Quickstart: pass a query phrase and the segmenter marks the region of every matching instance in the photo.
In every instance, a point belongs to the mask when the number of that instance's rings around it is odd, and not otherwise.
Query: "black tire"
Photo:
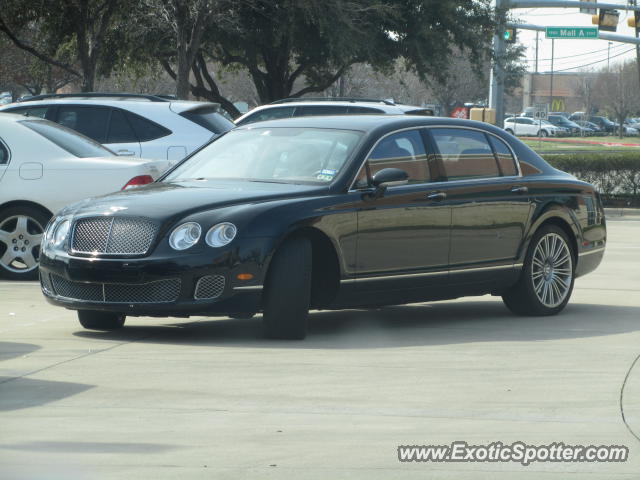
[[[514,133],[512,129],[506,129],[506,132],[512,135],[514,135]]]
[[[544,138],[548,136],[548,134],[546,130],[539,130],[537,136],[540,137]]]
[[[123,327],[125,322],[126,316],[120,313],[96,311],[84,310],[79,310],[77,313],[80,324],[86,329],[108,331],[118,329]]]
[[[26,227],[28,235],[39,235],[42,239],[42,234],[50,218],[49,214],[37,208],[25,206],[7,208],[0,213],[0,229],[6,235],[0,235],[7,239],[8,244],[0,240],[0,277],[11,280],[38,280],[38,262],[40,251],[40,244],[35,239],[25,235],[21,238],[17,238],[19,233],[18,219],[26,219],[27,223]],[[10,255],[14,252],[15,257],[8,260],[5,254]],[[31,255],[24,259],[19,255],[22,253]],[[36,262],[30,265],[32,259]],[[11,236],[10,241],[7,235]],[[16,235],[15,239],[12,234]]]
[[[548,316],[557,314],[564,309],[571,296],[575,278],[575,262],[576,256],[570,240],[564,230],[554,225],[545,225],[538,230],[532,238],[527,253],[521,275],[517,283],[506,292],[502,297],[505,304],[511,311],[519,315],[528,316]],[[568,260],[554,268],[556,273],[552,270],[547,271],[540,267],[540,262],[536,260],[534,268],[534,255],[538,246],[544,241],[545,237],[558,240],[562,239],[568,253]],[[564,296],[558,295],[557,302],[549,302],[545,303],[538,297],[543,293],[536,293],[535,282],[552,283],[562,286]],[[549,292],[557,292],[550,285]],[[569,280],[569,285],[565,292],[567,280]],[[546,281],[547,275],[551,282]],[[563,254],[559,259],[565,258]],[[570,274],[570,280],[566,277]],[[538,280],[533,279],[537,276]]]
[[[294,237],[285,241],[276,252],[272,260],[268,271],[263,294],[263,324],[266,337],[276,339],[305,339],[307,332],[307,321],[310,302],[312,256],[311,244],[308,239],[303,237]]]

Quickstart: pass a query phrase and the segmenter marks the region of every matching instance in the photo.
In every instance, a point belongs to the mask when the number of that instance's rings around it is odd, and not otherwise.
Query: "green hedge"
[[[543,155],[544,159],[554,167],[567,172],[582,180],[589,182],[596,186],[603,197],[606,204],[613,206],[627,205],[632,206],[640,206],[640,149],[638,152],[598,153],[589,152],[570,154],[551,154]]]

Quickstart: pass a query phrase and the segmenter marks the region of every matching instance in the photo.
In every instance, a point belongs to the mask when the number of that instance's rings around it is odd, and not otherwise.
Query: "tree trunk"
[[[178,99],[188,100],[189,96],[190,87],[189,78],[191,63],[189,60],[186,45],[179,45],[177,59],[176,86],[176,95]]]

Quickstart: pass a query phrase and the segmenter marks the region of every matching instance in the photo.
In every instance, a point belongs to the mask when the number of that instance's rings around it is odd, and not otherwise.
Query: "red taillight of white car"
[[[155,180],[149,175],[140,175],[132,178],[122,189],[123,190],[131,188],[137,187],[151,183]]]

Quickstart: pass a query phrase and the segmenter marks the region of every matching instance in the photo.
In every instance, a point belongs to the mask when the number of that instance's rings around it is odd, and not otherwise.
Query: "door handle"
[[[511,192],[514,193],[523,194],[528,192],[528,187],[524,186],[514,186],[511,188]]]
[[[444,192],[435,192],[427,194],[427,200],[436,201],[441,201],[445,199],[446,199],[446,193]]]
[[[130,150],[122,149],[117,151],[117,155],[120,156],[135,156],[135,152]]]

